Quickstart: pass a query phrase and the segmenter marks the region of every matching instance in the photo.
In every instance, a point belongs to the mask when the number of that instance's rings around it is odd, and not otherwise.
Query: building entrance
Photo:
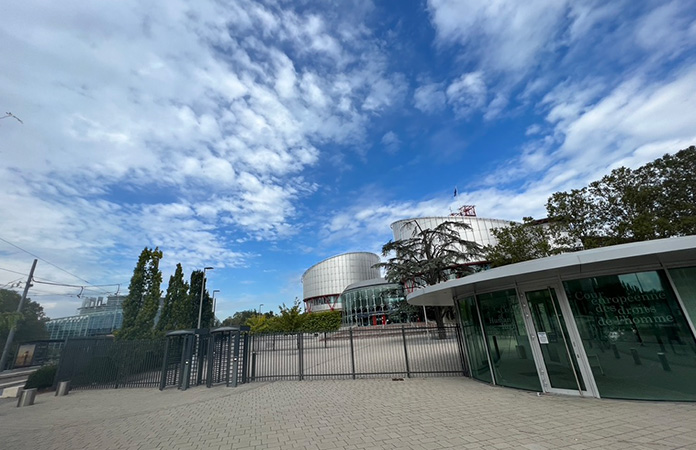
[[[553,287],[544,288],[529,288],[524,290],[524,295],[520,298],[525,314],[525,320],[537,366],[544,391],[548,392],[586,396],[593,396],[592,389],[588,387],[588,378],[592,377],[584,361],[581,343],[574,326],[568,306],[564,296],[559,300],[558,290]]]

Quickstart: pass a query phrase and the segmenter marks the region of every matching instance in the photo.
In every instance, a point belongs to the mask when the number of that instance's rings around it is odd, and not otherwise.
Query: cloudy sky
[[[0,287],[24,279],[34,256],[41,256],[35,277],[77,286],[119,284],[123,292],[143,246],[160,246],[165,284],[179,261],[187,272],[210,265],[209,289],[219,289],[219,317],[247,308],[273,309],[302,295],[301,275],[312,264],[345,251],[378,251],[392,237],[389,223],[420,215],[445,215],[463,204],[475,204],[479,216],[519,220],[524,216],[542,217],[550,193],[580,187],[620,165],[635,166],[696,143],[696,5],[690,1],[300,0],[57,2],[27,0],[5,4],[0,22],[0,117],[8,110],[23,121],[0,119]],[[51,317],[74,315],[82,288],[36,284],[30,292]],[[115,292],[118,286],[88,287],[82,295]]]

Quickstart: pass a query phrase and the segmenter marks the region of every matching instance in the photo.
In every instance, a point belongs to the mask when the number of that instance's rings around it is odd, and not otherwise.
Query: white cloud
[[[486,101],[487,93],[486,85],[481,72],[473,72],[463,74],[449,85],[446,90],[447,100],[454,110],[457,115],[461,117],[466,117],[475,111],[483,107]]]
[[[382,136],[381,142],[383,145],[385,150],[389,153],[396,153],[399,149],[401,145],[401,142],[397,134],[392,131],[390,131]]]
[[[445,108],[446,104],[446,97],[441,85],[438,83],[431,83],[420,86],[415,89],[413,97],[414,105],[415,107],[425,113],[433,113],[438,112]]]

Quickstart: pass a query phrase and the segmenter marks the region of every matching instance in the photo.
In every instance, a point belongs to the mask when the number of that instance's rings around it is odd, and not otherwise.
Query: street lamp
[[[220,290],[213,290],[212,296],[213,300],[213,314],[215,314],[216,308],[216,301],[215,294],[218,292],[220,292]]]
[[[201,289],[199,307],[198,324],[197,328],[199,329],[201,328],[202,310],[203,294],[204,296],[205,285],[206,277],[205,279],[206,271],[208,270],[212,270],[215,268],[211,267],[206,267],[203,269],[203,273]]]
[[[265,305],[264,304],[260,304],[258,310],[258,315],[261,315],[261,307]]]

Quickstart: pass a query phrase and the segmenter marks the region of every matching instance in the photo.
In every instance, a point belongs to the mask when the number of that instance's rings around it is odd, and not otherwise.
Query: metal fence
[[[94,389],[132,387],[154,387],[159,386],[165,346],[165,340],[145,341],[116,341],[111,338],[99,338],[91,337],[68,339],[63,349],[54,383],[70,380],[72,389]]]
[[[390,376],[395,377],[463,375],[467,372],[461,352],[461,334],[458,326],[447,326],[440,329],[429,327],[388,326],[383,328],[357,328],[328,333],[310,333],[253,335],[250,339],[250,349],[251,353],[249,375],[250,381],[323,379],[334,378],[364,378]]]

